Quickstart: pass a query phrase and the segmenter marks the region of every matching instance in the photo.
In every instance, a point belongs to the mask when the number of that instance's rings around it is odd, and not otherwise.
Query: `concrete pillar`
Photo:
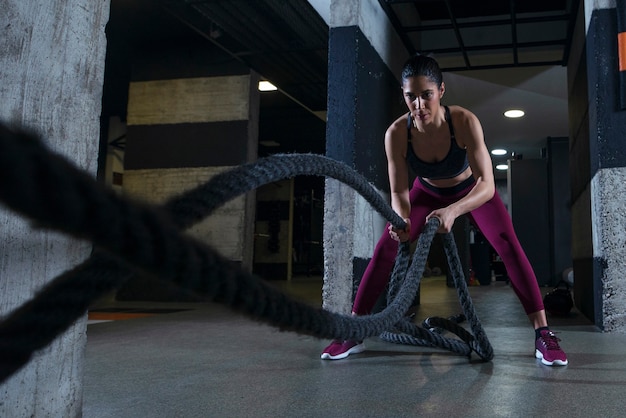
[[[626,112],[620,109],[619,98],[619,73],[617,51],[617,21],[614,1],[597,1],[585,1],[578,20],[574,47],[569,61],[568,70],[571,143],[570,148],[570,164],[572,199],[572,251],[575,284],[574,293],[577,307],[599,327],[606,331],[626,332],[626,267],[623,262],[626,245],[626,215],[623,210],[623,200],[626,193]]]
[[[346,163],[362,174],[383,194],[388,193],[388,182],[384,149],[384,134],[387,126],[402,113],[400,83],[398,77],[401,65],[406,57],[400,42],[389,28],[390,24],[375,0],[333,0],[330,4],[329,68],[328,93],[327,144],[326,154],[330,157]],[[337,312],[346,313],[350,312],[355,290],[367,263],[371,257],[374,245],[383,231],[384,221],[351,189],[332,179],[327,179],[325,187],[324,222],[324,269],[323,308]]]
[[[54,150],[66,156],[95,177],[99,137],[101,104],[106,44],[105,31],[109,10],[109,0],[50,0],[45,2],[30,0],[5,0],[0,8],[0,52],[0,118],[4,121],[36,130]],[[83,357],[86,340],[86,317],[79,320],[50,345],[36,354],[31,362],[0,386],[0,417],[81,417]],[[43,285],[58,275],[82,262],[90,254],[91,244],[46,231],[34,230],[22,219],[0,206],[0,315],[5,315],[25,302]]]

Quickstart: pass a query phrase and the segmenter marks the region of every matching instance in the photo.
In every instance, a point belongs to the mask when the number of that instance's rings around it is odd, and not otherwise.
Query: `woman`
[[[541,295],[534,272],[515,234],[510,217],[495,189],[491,158],[485,144],[481,124],[475,115],[461,106],[442,106],[440,102],[445,92],[442,73],[436,61],[428,56],[418,55],[406,61],[402,73],[402,90],[409,112],[392,123],[385,133],[385,148],[388,164],[392,208],[405,220],[407,227],[401,230],[389,225],[388,232],[381,237],[362,279],[353,306],[352,315],[363,315],[371,313],[376,301],[387,285],[397,251],[398,242],[415,241],[430,218],[437,217],[440,221],[439,233],[450,232],[456,218],[465,213],[483,234],[503,260],[513,288],[535,330],[535,356],[546,365],[565,365],[569,362],[558,344],[559,339],[549,330]],[[340,359],[365,350],[363,342],[334,340],[322,353],[321,359]],[[418,175],[409,189],[409,167]]]

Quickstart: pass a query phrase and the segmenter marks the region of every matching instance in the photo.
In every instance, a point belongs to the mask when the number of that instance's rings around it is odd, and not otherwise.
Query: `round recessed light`
[[[508,165],[506,164],[499,164],[494,167],[498,170],[502,170],[503,171],[508,169]]]
[[[494,155],[498,155],[499,156],[508,154],[506,153],[508,152],[504,149],[494,149],[490,152]]]
[[[519,118],[523,116],[524,116],[525,112],[521,110],[517,109],[512,109],[504,112],[504,116],[505,116],[509,118]]]

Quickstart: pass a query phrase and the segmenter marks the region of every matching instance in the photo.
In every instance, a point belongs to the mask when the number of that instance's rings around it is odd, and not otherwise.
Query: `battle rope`
[[[202,219],[229,200],[262,185],[298,175],[315,175],[332,177],[352,187],[392,224],[402,227],[403,222],[364,178],[346,165],[322,156],[297,154],[272,156],[218,175],[199,187],[172,199],[162,207],[155,207],[119,197],[62,157],[50,151],[32,134],[11,130],[0,123],[0,202],[43,227],[61,231],[75,237],[93,241],[95,253],[82,264],[48,282],[33,298],[3,318],[0,324],[0,384],[28,362],[34,352],[46,346],[84,314],[91,304],[104,294],[120,286],[137,268],[195,292],[207,299],[224,304],[255,319],[286,330],[323,338],[362,339],[380,334],[398,324],[406,334],[417,333],[437,346],[470,355],[472,348],[486,362],[494,356],[486,338],[466,339],[464,351],[437,333],[407,329],[403,317],[415,296],[433,237],[438,227],[438,220],[429,220],[420,236],[410,269],[408,243],[400,246],[392,277],[396,281],[406,278],[385,310],[377,314],[355,317],[330,312],[295,301],[256,277],[236,267],[213,249],[180,231]]]
[[[472,334],[459,325],[457,321],[436,317],[430,317],[425,320],[425,328],[421,328],[406,319],[395,325],[396,329],[401,332],[400,334],[385,330],[380,336],[383,340],[396,343],[424,346],[438,346],[440,343],[435,343],[431,335],[439,335],[433,328],[450,331],[462,340],[444,339],[449,345],[448,349],[461,354],[469,355],[472,349],[478,353],[482,359],[493,359],[493,350],[472,305],[459,258],[457,248],[452,233],[444,234],[444,248],[464,316],[468,320]],[[394,281],[402,278],[398,276],[392,276],[388,290],[389,297],[393,298],[399,284]]]

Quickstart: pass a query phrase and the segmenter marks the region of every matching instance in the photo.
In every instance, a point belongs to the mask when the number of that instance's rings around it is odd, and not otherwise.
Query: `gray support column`
[[[399,70],[399,65],[390,71],[390,63],[402,62],[406,57],[395,52],[389,45],[399,44],[395,38],[391,39],[385,28],[389,24],[379,8],[374,7],[374,0],[332,0],[330,9],[329,66],[327,136],[327,156],[346,163],[362,174],[381,192],[389,191],[384,150],[384,134],[387,127],[402,111],[400,84],[396,77]],[[334,180],[326,180],[324,219],[324,271],[323,308],[338,312],[346,313],[350,312],[355,289],[385,224],[354,191]]]
[[[0,52],[0,120],[36,130],[54,150],[66,156],[83,169],[95,175],[98,149],[106,41],[104,28],[108,20],[109,0],[50,0],[45,2],[30,0],[6,0],[0,6]],[[83,317],[47,347],[36,354],[30,363],[0,386],[0,417],[81,417],[83,360],[86,337],[86,317]],[[46,231],[35,230],[23,219],[0,207],[0,315],[5,315],[27,301],[45,283],[82,262],[90,254],[91,244]]]
[[[623,200],[626,193],[626,112],[619,109],[619,73],[617,57],[617,21],[614,1],[585,2],[584,19],[581,13],[578,25],[580,36],[569,63],[571,145],[570,152],[572,187],[572,230],[575,300],[579,309],[605,331],[626,332],[626,267],[623,263],[626,245],[626,214],[623,209]]]

